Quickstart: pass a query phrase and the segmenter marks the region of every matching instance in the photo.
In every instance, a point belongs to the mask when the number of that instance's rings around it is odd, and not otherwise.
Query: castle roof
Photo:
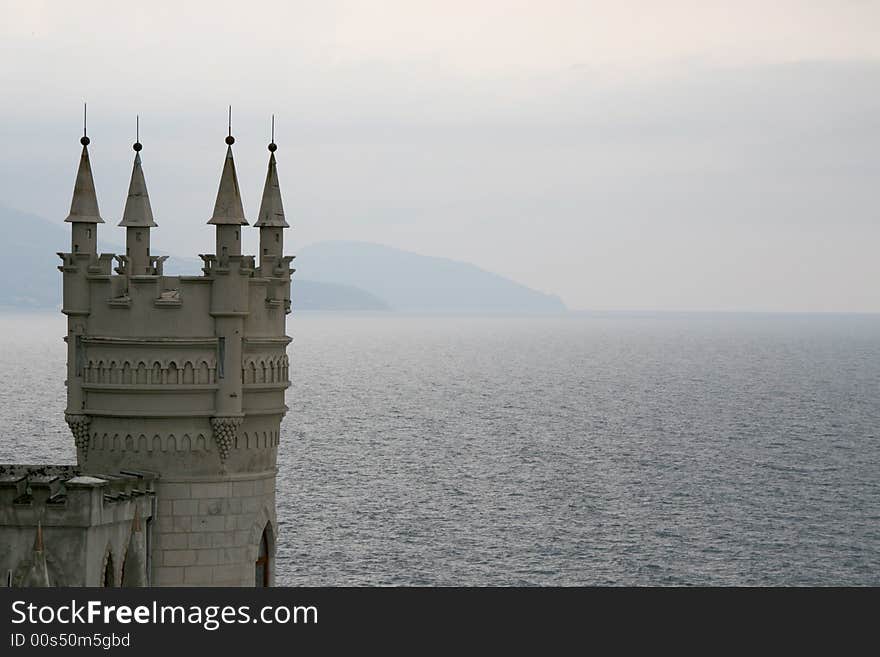
[[[90,164],[88,149],[88,140],[85,136],[82,141],[83,147],[78,170],[69,214],[64,222],[95,223],[105,223],[99,213],[95,187]]]
[[[274,152],[270,152],[268,168],[258,219],[254,225],[258,227],[281,227],[286,228],[290,226],[286,221],[282,201]]]
[[[128,195],[126,201],[122,221],[117,225],[128,227],[156,227],[157,225],[154,221],[149,197],[142,168],[139,152],[136,152],[131,177]]]
[[[238,181],[236,173],[231,143],[227,150],[212,218],[207,223],[217,225],[249,225],[245,219]]]

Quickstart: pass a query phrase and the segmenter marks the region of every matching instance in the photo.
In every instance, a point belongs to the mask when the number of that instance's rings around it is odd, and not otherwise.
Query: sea
[[[547,317],[294,313],[289,319],[291,378],[279,452],[277,584],[287,585],[880,585],[880,315],[829,315],[590,313]],[[73,462],[73,441],[64,422],[64,318],[54,313],[0,316],[0,462]]]

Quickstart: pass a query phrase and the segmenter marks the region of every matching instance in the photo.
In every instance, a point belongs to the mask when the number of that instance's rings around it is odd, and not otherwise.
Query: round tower
[[[157,508],[147,528],[151,548],[148,556],[152,585],[238,586],[271,585],[274,581],[276,463],[285,392],[289,384],[285,318],[289,308],[290,269],[274,268],[270,275],[255,267],[254,257],[240,254],[240,228],[247,226],[235,168],[230,134],[213,216],[208,223],[215,226],[217,253],[204,255],[201,276],[165,276],[150,263],[149,232],[155,225],[137,147],[123,224],[134,239],[126,241],[128,252],[113,274],[108,257],[99,257],[85,279],[87,303],[73,360],[82,366],[74,369],[74,385],[68,387],[68,412],[79,403],[78,458],[81,468],[94,473],[133,470],[155,472]],[[81,400],[70,394],[79,387]]]

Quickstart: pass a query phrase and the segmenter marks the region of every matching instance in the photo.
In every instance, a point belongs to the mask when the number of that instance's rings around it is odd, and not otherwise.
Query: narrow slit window
[[[259,548],[258,557],[255,563],[255,587],[268,587],[270,582],[270,566],[268,540],[267,533],[268,527],[262,532]]]
[[[114,572],[113,559],[112,554],[108,556],[103,575],[103,587],[114,587]]]
[[[84,353],[82,345],[82,336],[76,334],[74,343],[75,355],[75,373],[77,377],[82,377],[82,373],[84,366]]]
[[[225,346],[225,337],[220,337],[218,340],[218,355],[217,374],[218,378],[224,378]]]

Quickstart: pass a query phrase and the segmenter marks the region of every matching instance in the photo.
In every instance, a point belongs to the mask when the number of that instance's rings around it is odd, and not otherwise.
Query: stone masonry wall
[[[254,586],[254,567],[262,534],[268,522],[273,543],[276,535],[275,500],[275,474],[238,475],[232,480],[162,481],[157,484],[158,505],[153,530],[153,584],[157,586]],[[274,580],[274,563],[270,563],[270,572]],[[270,550],[270,558],[274,559],[274,550]]]

